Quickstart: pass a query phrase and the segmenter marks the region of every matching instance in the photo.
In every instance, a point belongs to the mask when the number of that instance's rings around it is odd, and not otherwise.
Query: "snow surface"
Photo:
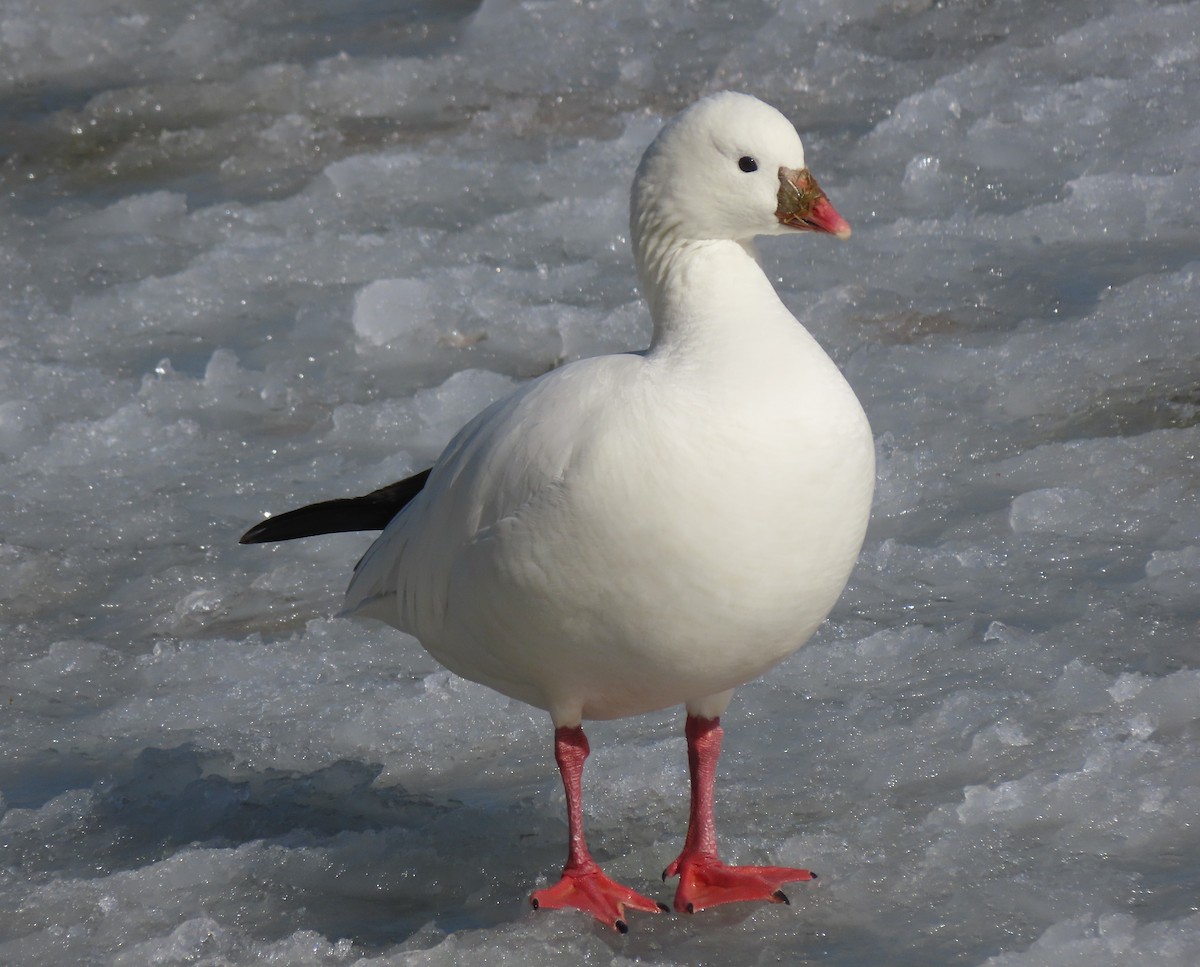
[[[8,0],[0,10],[0,281],[0,716],[0,964],[791,964],[1046,967],[1200,963],[1200,97],[1200,4],[1118,0],[841,0],[744,3],[280,0]],[[625,938],[572,913],[531,913],[526,894],[558,873],[566,829],[545,716],[452,677],[392,630],[331,618],[366,535],[338,535],[273,548],[236,546],[245,526],[301,502],[366,491],[424,467],[466,417],[522,380],[573,357],[644,345],[648,333],[626,245],[627,189],[635,161],[664,118],[700,94],[725,87],[762,95],[799,123],[812,169],[855,231],[847,244],[809,237],[764,242],[763,259],[785,298],[846,370],[872,419],[881,460],[877,508],[861,563],[832,619],[796,657],[738,694],[729,713],[717,812],[730,858],[812,866],[821,886],[793,889],[793,904],[634,920]],[[592,725],[586,818],[610,873],[667,900],[658,873],[682,843],[688,793],[679,713]]]

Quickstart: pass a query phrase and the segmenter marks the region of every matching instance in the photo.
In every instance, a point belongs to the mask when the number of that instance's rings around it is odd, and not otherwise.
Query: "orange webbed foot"
[[[589,914],[622,933],[629,931],[624,912],[629,909],[652,913],[667,912],[668,908],[611,879],[596,864],[580,870],[565,870],[561,879],[553,886],[533,892],[530,902],[535,909],[550,909],[573,908]]]
[[[807,869],[767,866],[729,866],[714,856],[681,856],[664,870],[663,879],[679,874],[680,878],[674,901],[675,910],[682,913],[693,913],[703,909],[727,903],[745,901],[762,901],[774,903],[791,903],[780,887],[788,883],[814,880],[818,876]]]

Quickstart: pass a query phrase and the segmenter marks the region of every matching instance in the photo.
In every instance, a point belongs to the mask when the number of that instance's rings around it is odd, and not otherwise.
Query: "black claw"
[[[813,872],[810,871],[811,879],[815,880],[819,878],[817,873]]]
[[[629,930],[627,923],[621,919],[617,919],[614,924],[615,927],[620,934],[627,934]]]
[[[657,902],[657,905],[660,911],[664,913],[670,913],[670,908],[665,904],[661,902]]]
[[[692,914],[695,912],[693,903],[689,902],[686,906],[686,913]]]
[[[539,901],[535,896],[530,898],[531,905],[534,910],[539,910]]]
[[[781,890],[776,890],[772,896],[779,902],[790,906],[790,901],[786,894]]]
[[[664,869],[662,873],[662,882],[666,882],[668,878],[668,870]]]

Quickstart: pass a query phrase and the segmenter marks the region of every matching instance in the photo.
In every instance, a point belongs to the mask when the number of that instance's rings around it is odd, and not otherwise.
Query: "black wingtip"
[[[361,497],[333,499],[309,505],[269,517],[250,528],[239,539],[239,544],[251,544],[284,541],[325,534],[377,530],[381,530],[423,489],[431,471],[427,470]]]
[[[266,518],[268,519],[252,527],[242,534],[237,543],[244,545],[248,544],[261,543],[270,538],[263,538],[263,534],[268,530],[265,526],[272,518]]]

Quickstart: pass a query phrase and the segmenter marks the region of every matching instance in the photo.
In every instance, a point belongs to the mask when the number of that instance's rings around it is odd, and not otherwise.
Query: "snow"
[[[0,710],[0,962],[18,964],[658,964],[1187,965],[1200,960],[1200,314],[1197,291],[1200,190],[1200,10],[1195,3],[866,0],[806,3],[412,3],[83,0],[66,7],[11,0],[0,14],[4,194],[0,198]],[[366,535],[334,535],[268,549],[235,544],[250,523],[304,501],[364,492],[423,468],[468,416],[522,381],[570,358],[643,346],[648,335],[627,249],[627,189],[635,162],[663,119],[702,93],[725,87],[759,94],[798,122],[811,169],[855,230],[845,245],[814,238],[764,241],[763,260],[783,296],[845,370],[873,421],[880,481],[871,531],[850,587],[827,624],[798,655],[734,697],[718,789],[718,819],[730,858],[814,867],[820,887],[792,891],[793,904],[634,920],[623,938],[568,913],[531,913],[526,895],[558,873],[566,826],[545,716],[450,675],[396,632],[332,617]],[[670,712],[593,726],[585,785],[589,832],[609,871],[643,893],[670,899],[657,874],[682,843],[687,797],[681,716]]]

